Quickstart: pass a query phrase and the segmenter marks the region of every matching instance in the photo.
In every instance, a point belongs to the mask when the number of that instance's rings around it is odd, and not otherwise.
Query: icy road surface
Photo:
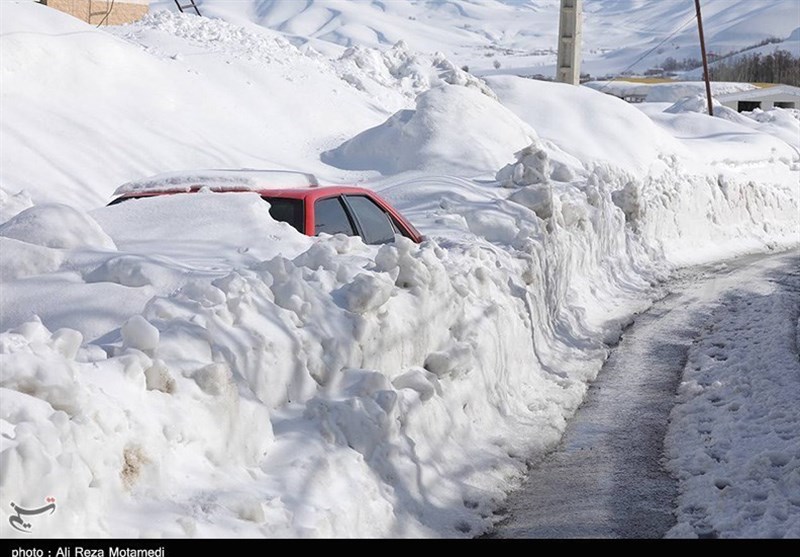
[[[753,256],[685,273],[669,286],[670,294],[635,319],[608,360],[568,428],[559,447],[533,466],[523,487],[509,496],[504,515],[490,537],[517,538],[607,538],[796,536],[800,515],[800,421],[795,402],[800,394],[800,364],[798,360],[798,319],[800,315],[800,252],[796,251],[770,256]],[[785,512],[764,512],[776,505]]]

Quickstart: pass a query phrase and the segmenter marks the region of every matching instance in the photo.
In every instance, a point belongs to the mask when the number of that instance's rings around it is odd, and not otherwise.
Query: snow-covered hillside
[[[304,2],[293,0],[203,0],[199,3],[203,13],[241,22],[250,22],[285,33],[293,43],[332,53],[337,52],[332,46],[387,47],[402,39],[415,51],[442,52],[460,67],[466,65],[474,72],[554,75],[560,0],[315,0]],[[694,2],[690,0],[584,0],[583,70],[595,76],[615,75],[625,70],[640,72],[659,66],[668,56],[680,60],[700,57]],[[778,39],[785,42],[769,45],[768,49],[785,48],[800,56],[797,39],[789,40],[800,26],[800,5],[794,0],[704,0],[702,6],[708,51],[722,55],[756,45],[765,39]],[[161,2],[166,7],[174,2]]]
[[[454,58],[413,45],[418,28],[400,25],[395,2],[384,2],[400,39],[355,44],[359,29],[348,31],[354,47],[316,48],[330,38],[281,2],[204,2],[202,8],[227,20],[156,10],[136,25],[97,29],[32,1],[0,2],[0,112],[0,281],[0,489],[3,499],[28,508],[54,496],[59,510],[31,521],[33,536],[159,537],[471,537],[491,528],[492,512],[523,475],[527,461],[555,445],[624,325],[660,293],[660,283],[675,266],[800,245],[800,167],[798,110],[707,117],[695,99],[637,107],[594,90],[500,75],[484,81],[462,70]],[[265,203],[253,193],[201,193],[105,205],[120,184],[162,172],[196,168],[275,168],[314,172],[323,183],[355,183],[381,191],[427,236],[420,246],[405,240],[379,247],[343,236],[309,238],[270,217]],[[497,2],[409,4],[405,19],[426,13],[439,24],[455,21],[459,10],[495,10]],[[379,3],[331,2],[325,8],[365,22]],[[554,9],[556,0],[503,6],[510,13]],[[5,502],[0,515],[3,537],[23,535],[11,528]],[[266,29],[282,15],[293,23],[283,29]],[[309,17],[324,6],[309,2]]]

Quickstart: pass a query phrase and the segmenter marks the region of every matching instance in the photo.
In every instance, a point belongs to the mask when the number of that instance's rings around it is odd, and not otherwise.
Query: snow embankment
[[[605,357],[605,347],[595,338],[615,339],[621,329],[617,319],[651,286],[641,275],[657,276],[642,251],[635,248],[608,191],[601,185],[592,189],[593,206],[583,204],[577,191],[546,222],[522,205],[486,195],[485,189],[463,180],[475,201],[464,215],[470,230],[477,231],[419,245],[404,240],[377,249],[346,237],[320,238],[296,257],[277,256],[247,263],[211,279],[196,275],[175,292],[154,296],[141,313],[126,319],[116,333],[88,345],[74,329],[52,330],[34,319],[0,335],[4,374],[2,423],[9,436],[3,447],[2,491],[22,506],[55,496],[60,509],[47,523],[46,535],[109,536],[470,536],[489,527],[491,508],[524,469],[524,456],[553,446]],[[145,204],[173,199],[131,201],[94,213],[123,224]],[[588,287],[579,305],[571,290],[582,282]]]

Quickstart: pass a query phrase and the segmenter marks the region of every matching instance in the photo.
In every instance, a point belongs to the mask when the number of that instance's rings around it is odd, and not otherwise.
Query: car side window
[[[303,201],[299,199],[271,197],[262,196],[262,198],[270,204],[269,213],[276,221],[285,222],[289,224],[301,233],[304,233],[304,210]]]
[[[315,212],[314,216],[315,220],[315,234],[326,233],[331,235],[341,233],[348,235],[355,235],[353,224],[347,214],[340,198],[338,197],[333,197],[317,200],[314,206]]]
[[[382,208],[367,196],[353,196],[349,195],[344,198],[351,209],[362,230],[364,242],[370,244],[378,244],[392,242],[396,233],[395,229],[389,217]]]

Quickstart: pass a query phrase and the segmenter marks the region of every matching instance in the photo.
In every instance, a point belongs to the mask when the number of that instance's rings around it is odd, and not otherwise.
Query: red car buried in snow
[[[270,215],[276,220],[288,223],[303,234],[314,236],[322,233],[335,234],[358,235],[368,244],[390,243],[399,234],[417,243],[422,242],[422,237],[412,224],[385,200],[371,190],[350,186],[321,186],[313,175],[299,172],[255,170],[199,170],[163,174],[121,186],[115,193],[116,197],[109,205],[117,204],[127,200],[200,191],[227,192],[255,192],[268,202]]]

